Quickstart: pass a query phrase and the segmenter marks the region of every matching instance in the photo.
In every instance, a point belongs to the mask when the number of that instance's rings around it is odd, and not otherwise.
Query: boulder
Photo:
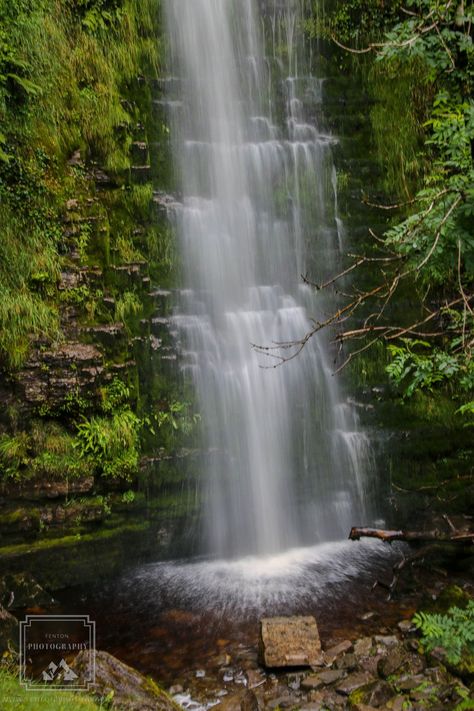
[[[283,617],[265,618],[261,620],[259,652],[262,662],[268,668],[308,666],[315,667],[324,665],[318,628],[315,617]]]
[[[17,619],[14,617],[0,605],[0,656],[11,647],[10,646],[18,647],[19,635],[19,627]]]
[[[182,711],[179,705],[172,700],[170,696],[136,670],[130,667],[108,653],[103,651],[97,651],[95,655],[95,664],[96,668],[95,683],[91,685],[90,691],[102,697],[106,697],[112,694],[114,709],[118,711]],[[89,651],[78,654],[70,667],[80,676],[90,676],[89,668],[90,664]],[[244,711],[254,711],[249,709]]]

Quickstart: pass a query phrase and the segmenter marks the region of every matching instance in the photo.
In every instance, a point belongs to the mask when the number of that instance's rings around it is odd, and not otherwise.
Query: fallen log
[[[396,541],[404,541],[417,547],[415,551],[406,556],[402,551],[401,558],[392,568],[393,577],[389,583],[377,580],[372,588],[379,586],[388,590],[388,601],[392,597],[402,571],[408,566],[414,565],[439,550],[442,545],[449,544],[455,544],[469,546],[474,544],[474,532],[467,528],[456,528],[448,516],[444,514],[443,519],[449,530],[445,531],[434,529],[430,531],[416,531],[390,530],[360,527],[352,527],[348,539],[356,541],[362,538],[375,538],[390,544]]]
[[[448,533],[436,529],[431,531],[414,531],[392,530],[353,527],[350,532],[349,537],[350,540],[359,540],[364,537],[378,539],[388,543],[396,541],[403,541],[417,543],[433,542],[442,543],[467,544],[474,544],[474,532],[463,530],[452,530]]]

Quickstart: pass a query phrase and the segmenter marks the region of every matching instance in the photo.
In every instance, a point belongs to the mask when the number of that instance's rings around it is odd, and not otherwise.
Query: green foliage
[[[361,44],[372,38],[382,34],[385,29],[398,17],[399,8],[402,4],[401,0],[392,0],[388,2],[381,0],[345,0],[334,3],[334,7],[326,12],[324,0],[314,0],[314,9],[311,17],[306,21],[306,30],[312,36],[317,37],[336,38],[339,42]]]
[[[5,478],[15,479],[19,478],[21,468],[28,463],[29,459],[28,455],[30,440],[26,432],[21,432],[14,435],[3,434],[0,438],[0,467]]]
[[[0,0],[0,331],[0,362],[9,369],[19,368],[24,362],[31,342],[40,336],[51,341],[60,337],[57,287],[65,244],[63,219],[64,203],[87,185],[89,178],[81,168],[68,166],[67,160],[77,149],[85,161],[94,161],[123,179],[129,166],[132,132],[139,118],[137,104],[123,100],[135,92],[136,76],[156,73],[159,61],[159,44],[156,40],[158,16],[156,0]],[[95,238],[90,223],[81,220],[75,240],[81,260],[86,263]],[[98,294],[79,294],[90,320],[95,317]],[[145,198],[144,189],[133,189],[132,194],[141,212]]]
[[[341,44],[350,44],[357,61],[371,62],[370,76],[375,102],[371,115],[386,189],[392,194],[384,210],[392,209],[394,217],[390,227],[378,244],[382,252],[377,254],[388,266],[380,270],[380,286],[373,291],[355,292],[353,313],[359,309],[363,328],[351,331],[359,336],[363,333],[375,343],[373,323],[378,336],[388,341],[392,361],[386,370],[407,398],[422,390],[447,389],[463,397],[474,390],[474,373],[472,364],[474,337],[474,103],[473,99],[474,47],[472,39],[473,2],[441,2],[434,0],[409,0],[405,3],[350,0],[335,2],[325,14],[316,1],[313,20],[309,24],[313,32]],[[390,307],[396,304],[401,286],[419,304],[401,317]],[[376,303],[368,321],[366,302]],[[458,414],[469,415],[468,408],[458,408]],[[387,131],[387,116],[391,116],[390,127]]]
[[[135,501],[136,495],[134,491],[133,490],[129,490],[125,492],[122,495],[121,499],[122,503],[131,504]]]
[[[143,307],[141,301],[135,293],[130,291],[127,291],[117,298],[115,305],[115,319],[118,321],[123,322],[127,325],[129,320],[135,316],[139,315],[142,311]]]
[[[158,429],[180,431],[184,434],[190,434],[195,426],[200,420],[199,414],[191,413],[191,405],[187,402],[174,402],[170,404],[168,409],[159,412],[155,415],[155,419]]]
[[[432,391],[435,385],[445,382],[457,377],[459,386],[466,386],[462,389],[471,389],[474,379],[474,364],[470,361],[463,364],[456,354],[452,355],[448,351],[431,347],[430,343],[416,339],[405,339],[400,340],[404,345],[389,345],[388,349],[392,359],[386,370],[390,377],[396,385],[403,388],[404,397],[410,397],[418,390],[424,390]],[[459,411],[463,414],[467,413],[469,407],[464,405]],[[460,374],[460,367],[464,367],[464,372]]]
[[[453,607],[444,615],[419,612],[414,615],[413,622],[421,631],[423,644],[427,651],[431,651],[436,647],[442,647],[445,651],[448,662],[455,665],[461,661],[464,652],[474,654],[474,600],[470,600],[465,609]]]
[[[102,410],[105,414],[111,414],[116,410],[122,408],[127,407],[130,397],[130,390],[124,382],[118,378],[114,378],[114,380],[106,387],[101,390]]]
[[[89,419],[83,417],[77,425],[77,438],[75,445],[81,457],[92,462],[104,477],[131,479],[138,472],[139,458],[139,434],[141,426],[141,420],[128,408],[124,408],[115,412],[109,417],[94,416]]]
[[[90,464],[80,458],[75,446],[75,438],[61,426],[56,423],[39,421],[33,422],[30,432],[20,431],[12,435],[3,434],[0,438],[0,475],[7,479],[13,479],[18,481],[39,476],[55,480],[74,478],[90,474],[91,470]]]

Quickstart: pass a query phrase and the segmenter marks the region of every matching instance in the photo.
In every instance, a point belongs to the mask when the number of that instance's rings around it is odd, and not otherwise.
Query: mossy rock
[[[113,709],[127,709],[127,711],[177,711],[181,709],[166,692],[159,688],[157,684],[143,676],[140,672],[130,667],[108,653],[103,651],[97,651],[95,655],[95,681],[89,689],[100,698],[113,698]],[[71,665],[77,675],[89,679],[92,675],[89,669],[91,661],[89,652],[81,652]]]

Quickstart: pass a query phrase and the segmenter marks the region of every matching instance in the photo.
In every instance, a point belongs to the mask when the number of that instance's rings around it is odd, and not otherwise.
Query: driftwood
[[[455,544],[466,546],[474,546],[474,532],[469,529],[455,527],[449,517],[445,515],[443,519],[448,526],[448,532],[437,529],[429,531],[414,531],[392,530],[353,527],[349,535],[349,540],[359,540],[364,537],[378,539],[390,544],[395,541],[403,541],[416,546],[417,550],[408,555],[402,554],[401,560],[392,567],[393,576],[390,583],[377,580],[374,584],[373,589],[379,586],[389,591],[388,600],[390,600],[397,585],[400,576],[404,568],[413,565],[417,562],[421,562],[432,553],[438,550],[440,545]]]
[[[405,541],[411,543],[425,543],[429,542],[442,543],[465,544],[474,544],[474,532],[454,529],[447,533],[441,531],[436,529],[431,531],[414,531],[392,530],[353,527],[349,535],[349,540],[358,540],[363,537],[375,538],[388,543],[395,541]]]

